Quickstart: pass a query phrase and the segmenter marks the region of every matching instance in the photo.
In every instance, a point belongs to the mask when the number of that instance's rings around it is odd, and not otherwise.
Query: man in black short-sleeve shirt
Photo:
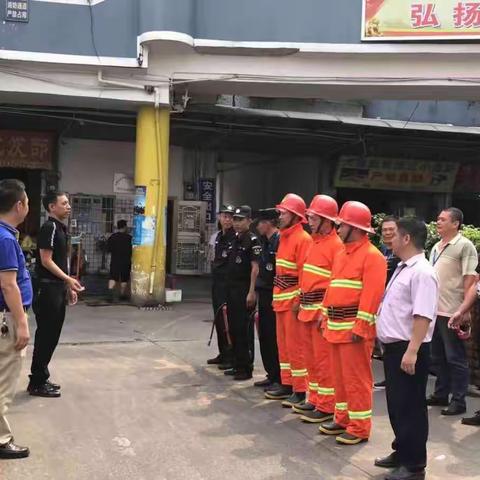
[[[38,288],[34,303],[34,309],[37,325],[28,391],[31,395],[45,397],[60,397],[60,386],[49,381],[50,374],[48,367],[59,340],[65,317],[67,301],[74,305],[77,300],[77,292],[84,290],[77,280],[69,276],[68,265],[68,238],[67,229],[64,222],[70,214],[71,209],[68,198],[64,193],[52,192],[44,196],[43,203],[49,214],[49,218],[42,226],[38,236],[36,269]]]
[[[260,255],[262,248],[257,236],[250,231],[252,211],[249,206],[245,205],[234,209],[233,220],[236,236],[229,249],[227,267],[227,311],[233,346],[233,368],[225,371],[225,375],[233,375],[235,380],[247,380],[252,378],[254,351],[254,331],[251,316],[256,304],[255,284],[258,276]]]

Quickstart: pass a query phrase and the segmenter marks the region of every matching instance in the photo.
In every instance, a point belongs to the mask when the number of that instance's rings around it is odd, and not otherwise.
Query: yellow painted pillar
[[[141,306],[156,305],[165,301],[166,249],[166,220],[168,189],[168,170],[170,114],[168,108],[155,108],[148,105],[140,108],[137,120],[135,179],[136,192],[135,199],[135,209],[133,233],[133,250],[131,283],[132,299],[135,304]]]

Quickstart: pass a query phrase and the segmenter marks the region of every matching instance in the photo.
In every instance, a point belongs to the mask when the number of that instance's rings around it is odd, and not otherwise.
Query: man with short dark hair
[[[110,264],[110,277],[108,285],[109,291],[109,300],[113,302],[115,294],[116,283],[120,283],[120,300],[127,300],[127,288],[130,277],[132,250],[132,238],[128,231],[127,223],[124,219],[117,222],[117,232],[113,233],[108,239],[107,244],[107,249],[111,255]]]
[[[255,286],[258,273],[258,264],[261,252],[261,246],[257,236],[250,231],[252,212],[248,205],[243,205],[235,209],[233,216],[233,224],[236,234],[231,246],[228,256],[227,271],[227,311],[233,347],[233,368],[224,371],[225,375],[233,375],[234,380],[240,381],[252,379],[254,352],[254,332],[251,317],[256,304]]]
[[[207,364],[212,365],[217,365],[220,370],[227,370],[233,367],[233,355],[228,322],[228,315],[226,311],[228,257],[231,250],[231,247],[236,235],[233,226],[233,215],[235,208],[232,204],[221,205],[221,207],[218,212],[218,219],[220,226],[220,230],[215,237],[214,246],[214,257],[211,265],[212,277],[212,305],[214,313],[214,326],[216,331],[218,348],[219,352],[217,356],[207,360]]]
[[[387,262],[387,278],[386,283],[388,284],[400,260],[393,252],[392,247],[392,241],[396,234],[397,228],[397,218],[394,216],[385,216],[380,224],[381,236],[381,242],[380,250],[383,254]],[[381,343],[377,339],[374,350],[373,357],[381,359],[383,354]],[[374,389],[385,389],[385,379],[374,384]]]
[[[29,340],[28,318],[26,313],[32,302],[33,293],[30,276],[26,267],[24,255],[18,242],[18,234],[17,227],[23,222],[29,211],[28,200],[24,184],[17,180],[8,179],[0,181],[0,459],[10,459],[27,457],[29,453],[28,447],[21,447],[13,443],[13,436],[8,422],[5,416],[9,405],[13,399],[22,363],[22,357]]]
[[[377,317],[377,335],[385,347],[384,362],[388,411],[395,438],[392,444],[393,451],[388,457],[375,459],[375,465],[386,468],[396,468],[393,472],[386,476],[386,480],[424,480],[427,459],[426,446],[428,435],[428,416],[426,400],[426,391],[430,360],[429,349],[435,325],[438,296],[438,280],[434,270],[425,257],[424,248],[427,237],[427,228],[423,222],[415,218],[402,218],[397,223],[398,229],[392,240],[393,251],[401,260],[390,281],[387,286]]]
[[[65,223],[71,211],[69,200],[65,193],[57,192],[50,192],[43,198],[43,205],[49,214],[49,218],[42,226],[38,235],[36,269],[38,288],[34,304],[37,325],[28,391],[30,395],[51,398],[60,397],[60,386],[49,381],[50,374],[48,367],[59,340],[65,317],[67,301],[72,305],[77,302],[77,293],[84,289],[77,280],[69,275],[68,260],[68,235]]]
[[[393,252],[392,247],[392,241],[396,234],[397,226],[397,217],[393,216],[386,216],[382,221],[380,226],[381,232],[381,239],[382,243],[380,249],[384,256],[387,261],[387,283],[389,282],[400,260]]]
[[[428,405],[448,407],[441,411],[442,415],[457,415],[466,412],[466,396],[469,380],[469,367],[465,341],[458,335],[458,331],[448,327],[449,319],[458,309],[462,303],[466,294],[476,279],[476,270],[478,263],[478,255],[472,242],[463,236],[460,231],[463,220],[463,214],[459,209],[453,207],[443,210],[439,215],[437,221],[437,230],[441,240],[433,247],[430,257],[430,262],[434,267],[439,279],[440,291],[438,311],[438,316],[432,342],[432,359],[435,365],[437,376],[434,393],[428,400]]]

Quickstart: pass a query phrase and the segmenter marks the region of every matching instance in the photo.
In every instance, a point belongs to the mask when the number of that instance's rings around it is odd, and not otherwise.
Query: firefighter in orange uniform
[[[308,401],[292,407],[294,412],[304,414],[300,417],[304,422],[315,423],[321,423],[333,418],[334,408],[334,394],[333,375],[331,369],[331,352],[330,344],[322,336],[319,327],[323,297],[329,284],[334,258],[338,252],[343,250],[344,246],[336,231],[334,223],[338,215],[338,204],[332,197],[325,195],[315,195],[307,212],[308,221],[312,230],[313,244],[308,253],[303,268],[300,286],[300,307],[298,318],[301,322],[304,330],[303,337],[304,345],[303,350],[308,376]]]
[[[305,214],[306,210],[306,205],[303,199],[295,194],[287,194],[280,204],[276,206],[280,213],[280,240],[276,258],[276,274],[274,279],[273,308],[276,313],[277,331],[277,340],[282,384],[275,389],[266,391],[265,398],[273,400],[284,400],[281,404],[287,408],[305,401],[307,372],[302,351],[302,327],[297,317],[299,306],[299,289],[300,277],[306,255],[312,243],[312,238],[303,228],[302,224],[306,222]]]
[[[371,213],[367,206],[359,202],[351,201],[344,204],[338,217],[339,235],[346,247],[335,257],[330,283],[324,298],[322,310],[323,318],[323,333],[326,340],[331,343],[331,358],[334,375],[335,401],[334,421],[322,423],[319,428],[321,433],[328,435],[336,435],[337,443],[349,445],[357,444],[368,440],[371,429],[373,377],[371,367],[371,357],[375,336],[375,316],[383,294],[387,271],[386,260],[378,249],[370,243],[367,233],[374,233],[371,224]]]

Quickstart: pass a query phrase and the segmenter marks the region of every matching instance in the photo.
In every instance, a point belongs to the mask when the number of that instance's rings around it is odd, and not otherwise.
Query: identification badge
[[[273,264],[269,263],[267,264],[266,265],[266,270],[269,271],[273,271]]]
[[[240,256],[237,256],[235,261],[236,261],[237,264],[241,264],[242,262],[242,260]]]
[[[222,257],[224,258],[228,257],[226,256],[228,255],[226,250],[223,250],[222,253]]]

